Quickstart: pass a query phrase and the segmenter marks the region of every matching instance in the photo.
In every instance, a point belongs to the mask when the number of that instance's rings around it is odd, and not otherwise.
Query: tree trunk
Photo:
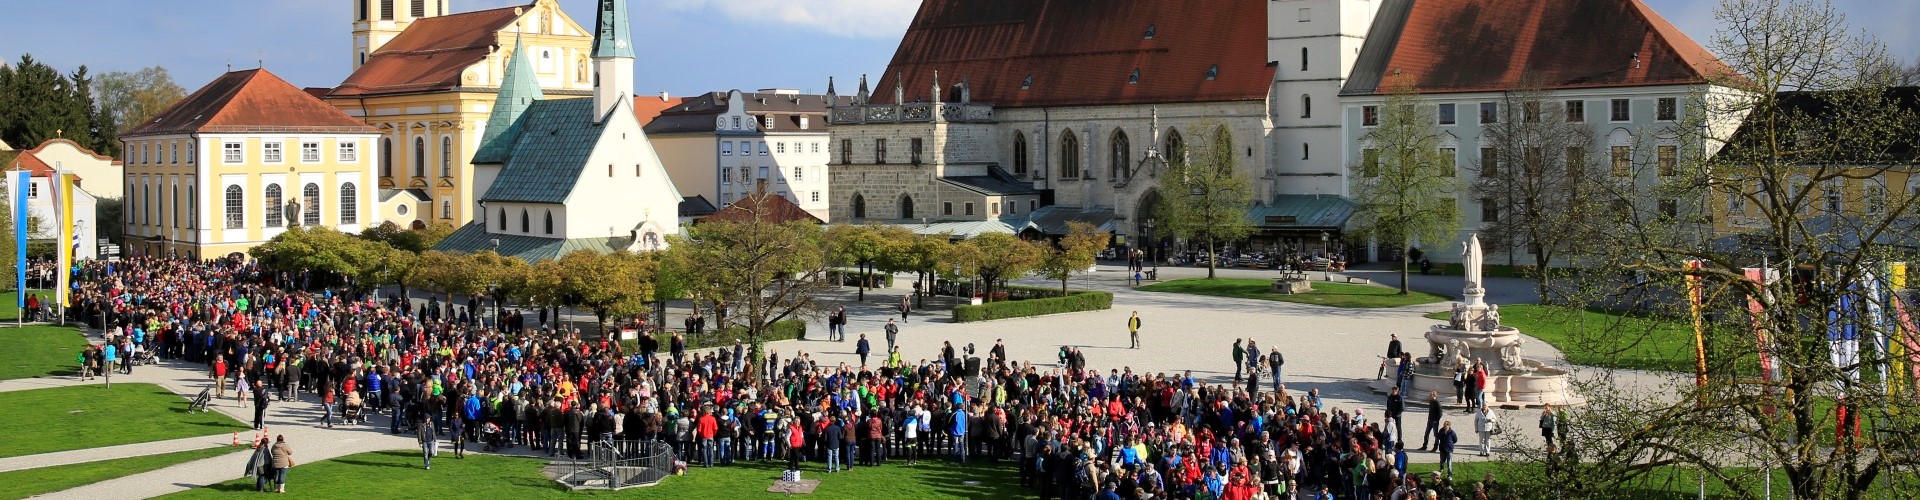
[[[1208,279],[1215,279],[1217,265],[1219,257],[1218,253],[1215,251],[1214,240],[1210,232],[1206,239],[1207,246],[1205,250],[1208,257]]]
[[[1537,273],[1536,281],[1539,304],[1549,304],[1553,303],[1550,296],[1550,276],[1548,272],[1548,264],[1551,258],[1550,254],[1543,248],[1540,253],[1536,255],[1535,262],[1536,264],[1535,273]]]
[[[1406,295],[1410,294],[1410,280],[1409,270],[1411,263],[1411,238],[1404,238],[1401,250],[1400,288],[1399,295]]]
[[[863,261],[858,267],[861,276],[856,280],[857,294],[857,301],[864,301],[864,295],[865,287],[867,283],[868,273],[866,272],[867,264]]]

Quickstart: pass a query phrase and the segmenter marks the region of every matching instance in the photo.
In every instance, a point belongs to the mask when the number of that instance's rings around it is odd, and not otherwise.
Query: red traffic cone
[[[237,431],[233,431],[231,438],[230,446],[239,446],[240,444]]]

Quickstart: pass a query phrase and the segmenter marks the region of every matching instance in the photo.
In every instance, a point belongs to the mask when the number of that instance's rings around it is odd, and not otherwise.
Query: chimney
[[[669,92],[665,91],[661,91],[659,94],[660,98],[663,102],[670,101],[671,99]]]

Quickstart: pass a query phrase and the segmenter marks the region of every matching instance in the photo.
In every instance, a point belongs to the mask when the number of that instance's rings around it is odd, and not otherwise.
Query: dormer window
[[[1139,82],[1141,74],[1140,75],[1140,70],[1136,68],[1131,74],[1128,80],[1128,84],[1136,84]]]
[[[1219,69],[1218,65],[1212,65],[1207,71],[1205,75],[1205,80],[1210,81],[1216,80],[1218,75]]]
[[[774,128],[775,117],[772,115],[765,116],[763,129],[770,129]]]
[[[1144,35],[1144,39],[1152,39],[1156,36],[1157,30],[1156,25],[1150,24],[1146,29]]]
[[[1029,74],[1023,81],[1021,85],[1021,89],[1024,90],[1030,89],[1033,83],[1033,77]]]

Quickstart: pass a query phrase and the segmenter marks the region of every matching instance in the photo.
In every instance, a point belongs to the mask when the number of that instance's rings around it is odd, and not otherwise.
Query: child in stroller
[[[501,428],[496,424],[492,422],[485,422],[481,428],[484,451],[493,452],[505,447],[504,434]]]
[[[358,392],[348,391],[343,414],[343,422],[350,424],[365,424],[364,403]]]

